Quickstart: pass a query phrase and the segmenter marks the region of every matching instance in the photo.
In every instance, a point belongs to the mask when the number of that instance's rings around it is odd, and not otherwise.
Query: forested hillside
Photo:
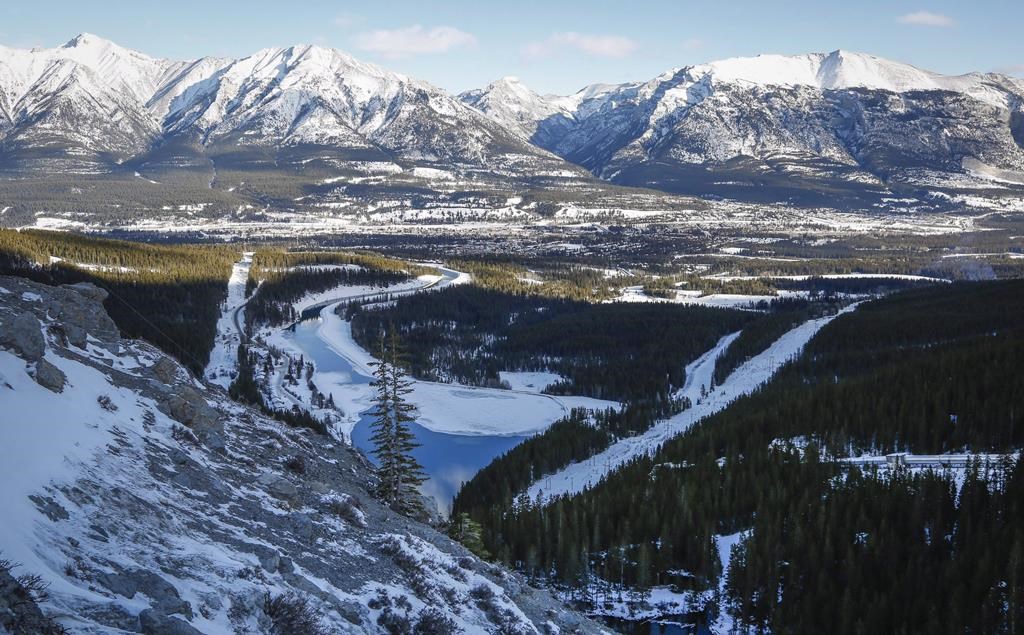
[[[620,584],[641,589],[667,584],[694,591],[694,608],[706,607],[711,619],[720,587],[735,617],[749,626],[780,632],[1013,632],[1024,615],[1024,526],[1021,522],[1022,470],[1009,461],[948,474],[883,470],[879,474],[835,462],[832,457],[869,452],[1013,451],[1024,445],[1024,336],[1024,280],[946,285],[907,291],[866,304],[826,326],[800,356],[763,389],[707,419],[650,456],[639,459],[582,494],[538,506],[498,482],[488,468],[466,485],[455,502],[455,513],[466,512],[484,525],[484,546],[504,562],[550,584],[581,589],[575,596],[599,605],[601,589]],[[723,579],[715,540],[739,532],[754,536],[735,550],[728,579]],[[538,478],[548,466],[520,454],[519,472]]]
[[[90,281],[111,293],[103,304],[125,337],[146,339],[177,358],[194,373],[201,374],[213,345],[219,313],[218,306],[224,299],[232,264],[239,256],[238,250],[230,247],[187,245],[154,245],[93,237],[70,233],[29,230],[17,231],[0,229],[0,273],[21,276],[49,284],[58,284]]]
[[[488,289],[475,285],[453,286],[437,293],[406,296],[385,307],[352,310],[353,336],[366,348],[371,348],[377,333],[395,327],[408,348],[409,371],[421,378],[484,385],[500,385],[499,372],[550,370],[567,379],[549,389],[560,394],[580,394],[600,398],[649,404],[660,413],[672,410],[672,391],[683,384],[685,364],[713,346],[720,337],[755,319],[750,313],[733,310],[653,304],[600,304]]]

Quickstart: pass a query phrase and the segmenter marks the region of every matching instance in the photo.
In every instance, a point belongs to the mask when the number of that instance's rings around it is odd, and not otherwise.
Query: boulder
[[[293,484],[283,477],[270,473],[265,473],[258,478],[257,482],[264,486],[265,491],[270,495],[281,500],[288,502],[294,502],[298,499],[299,493],[298,488]]]
[[[223,425],[220,421],[218,412],[212,407],[207,402],[198,391],[187,385],[172,386],[170,392],[160,404],[160,409],[168,416],[196,432],[198,436],[203,437],[204,433],[212,433],[217,436],[222,436],[223,430]]]
[[[146,635],[202,635],[202,632],[193,627],[187,622],[181,619],[163,614],[154,609],[146,609],[139,614],[139,621],[142,633]]]
[[[98,581],[111,592],[129,599],[140,593],[152,599],[158,612],[165,615],[178,613],[190,618],[194,615],[190,603],[181,599],[175,587],[154,572],[139,568],[135,568],[114,574],[103,574],[99,576]]]
[[[78,324],[70,323],[62,324],[64,334],[67,339],[69,344],[73,345],[79,348],[85,348],[87,344],[87,333],[85,329]]]
[[[74,291],[96,302],[102,303],[109,295],[107,291],[99,287],[92,283],[86,282],[79,282],[79,283],[60,285],[63,287]]]
[[[47,304],[46,311],[50,318],[62,325],[69,341],[77,346],[84,347],[87,335],[91,335],[105,345],[112,346],[120,340],[120,331],[104,309],[102,302],[96,299],[107,292],[94,286],[95,291],[84,294],[78,289],[78,285],[71,285],[75,288],[66,287],[55,289]]]
[[[271,550],[267,550],[258,555],[260,566],[269,573],[276,573],[280,565],[281,557],[276,551]]]
[[[66,376],[61,370],[45,359],[40,359],[36,364],[34,375],[35,381],[40,385],[55,393],[62,393],[66,382]]]
[[[164,383],[169,384],[173,382],[178,376],[177,365],[173,360],[165,356],[159,359],[150,369],[157,378]]]
[[[26,311],[0,321],[0,348],[5,348],[11,350],[20,357],[28,361],[37,361],[41,359],[45,351],[45,340],[42,333],[39,320],[31,312]]]

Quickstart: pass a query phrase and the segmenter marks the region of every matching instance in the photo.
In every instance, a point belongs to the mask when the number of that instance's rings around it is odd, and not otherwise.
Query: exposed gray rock
[[[96,298],[105,291],[88,284],[93,290],[84,293],[76,287],[49,287],[48,299],[45,308],[46,315],[62,326],[70,342],[78,347],[84,347],[89,334],[108,347],[116,344],[120,338],[119,330],[105,310],[101,301]]]
[[[372,471],[358,451],[305,430],[296,430],[230,401],[225,393],[192,382],[172,358],[158,363],[160,371],[135,366],[139,359],[159,359],[150,345],[103,336],[101,319],[82,307],[100,307],[94,300],[72,290],[2,276],[0,285],[10,293],[0,294],[0,318],[7,319],[29,310],[48,332],[59,336],[57,315],[71,316],[105,350],[67,348],[54,338],[46,354],[71,359],[100,371],[119,393],[136,393],[142,412],[127,407],[97,423],[90,435],[101,443],[53,478],[53,492],[42,486],[32,499],[41,513],[32,524],[15,519],[30,548],[46,551],[73,586],[93,593],[67,592],[67,585],[56,585],[44,609],[65,617],[77,632],[195,633],[207,629],[189,624],[199,615],[218,627],[210,632],[271,632],[270,618],[264,612],[265,598],[289,592],[311,603],[331,632],[380,633],[371,611],[354,601],[371,584],[387,585],[393,596],[419,597],[453,617],[465,632],[494,632],[489,616],[455,587],[494,582],[496,596],[521,608],[520,630],[540,629],[549,618],[561,627],[572,618],[558,618],[566,609],[548,594],[479,561],[447,537],[378,503],[372,496]],[[76,382],[64,386],[64,394],[96,400],[98,396]],[[282,460],[297,457],[304,469],[282,473]],[[380,542],[387,535],[398,547],[383,558]],[[53,406],[65,407],[70,420],[73,400],[54,397]],[[580,617],[580,632],[600,632],[592,623]],[[108,351],[121,355],[125,363],[107,366]],[[26,291],[42,297],[41,301],[21,299]],[[332,507],[332,501],[343,503],[343,514]],[[216,452],[227,440],[231,452]],[[159,375],[182,377],[164,382]],[[558,610],[551,619],[545,611]]]
[[[34,378],[38,384],[51,391],[57,393],[62,393],[66,382],[66,376],[61,370],[45,359],[40,359],[36,364]]]
[[[70,289],[96,302],[102,303],[109,295],[107,291],[99,287],[92,283],[86,282],[81,282],[77,283],[61,285],[64,288]]]
[[[183,424],[193,431],[199,439],[209,447],[219,452],[223,452],[225,448],[224,435],[224,427],[218,413],[197,390],[187,385],[182,384],[171,386],[168,392],[162,394],[158,407],[163,412],[175,420]]]
[[[292,532],[302,541],[307,542],[312,541],[314,534],[314,525],[312,519],[308,513],[293,513],[291,517]]]
[[[186,622],[178,618],[162,614],[156,610],[152,609],[146,609],[140,613],[139,618],[140,625],[142,632],[146,635],[203,635],[202,632],[196,629]]]
[[[284,477],[270,473],[265,473],[257,479],[260,484],[265,486],[266,491],[271,495],[285,501],[294,501],[297,499],[299,492],[296,486],[290,482]]]
[[[36,361],[42,358],[45,351],[45,341],[41,329],[39,320],[30,312],[23,311],[10,318],[0,321],[0,347],[11,350],[20,357],[29,361]]]
[[[265,550],[267,548],[262,548],[266,551],[257,554],[261,567],[269,573],[276,573],[280,565],[281,559],[280,555],[275,551]]]
[[[29,499],[36,505],[37,509],[45,515],[52,521],[66,520],[70,517],[67,511],[51,497],[47,496],[34,495],[30,495]]]
[[[98,582],[115,594],[130,598],[134,597],[138,592],[154,600],[154,605],[162,614],[172,614],[179,613],[190,618],[194,615],[190,603],[181,599],[176,588],[159,575],[144,569],[130,569],[116,574],[102,573],[98,578]]]
[[[153,374],[161,381],[168,384],[172,383],[177,378],[178,366],[173,360],[166,356],[160,358],[150,369]]]
[[[63,332],[68,341],[68,343],[79,348],[84,348],[87,344],[87,332],[81,325],[69,322],[62,325]]]

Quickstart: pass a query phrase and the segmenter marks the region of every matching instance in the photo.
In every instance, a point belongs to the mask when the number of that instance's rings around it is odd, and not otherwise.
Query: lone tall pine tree
[[[393,328],[388,336],[381,335],[377,361],[372,363],[374,378],[372,385],[376,392],[374,403],[371,441],[375,444],[374,454],[379,461],[377,497],[399,512],[409,515],[421,512],[423,508],[418,488],[426,480],[422,467],[412,455],[412,450],[418,447],[409,424],[415,421],[416,408],[405,399],[411,391],[411,383],[401,368],[401,345]]]

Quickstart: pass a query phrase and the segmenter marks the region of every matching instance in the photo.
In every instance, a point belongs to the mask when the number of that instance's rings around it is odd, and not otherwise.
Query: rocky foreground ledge
[[[0,509],[0,631],[98,633],[599,633],[605,629],[570,611],[545,592],[528,586],[522,577],[480,560],[433,528],[393,513],[368,495],[373,471],[364,457],[341,443],[283,425],[230,400],[223,391],[198,381],[174,360],[143,341],[123,340],[101,305],[107,292],[88,284],[52,287],[13,277],[0,277]]]

